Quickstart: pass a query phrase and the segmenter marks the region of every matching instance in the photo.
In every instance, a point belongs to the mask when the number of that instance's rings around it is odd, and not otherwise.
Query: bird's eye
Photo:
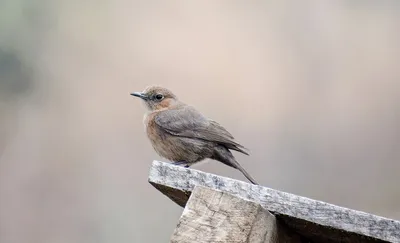
[[[156,94],[155,97],[156,100],[161,100],[165,97],[161,94]]]

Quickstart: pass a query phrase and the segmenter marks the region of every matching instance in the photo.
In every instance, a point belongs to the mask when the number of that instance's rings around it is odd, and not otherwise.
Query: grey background
[[[142,122],[144,107],[128,93],[143,90],[147,85],[157,84],[170,88],[183,100],[224,125],[239,141],[251,150],[251,157],[235,153],[239,161],[262,185],[391,218],[400,219],[400,5],[397,1],[152,1],[2,0],[0,6],[0,243],[39,242],[59,243],[70,242],[167,242],[182,210],[150,186],[146,180],[152,159],[160,159],[153,151],[145,135]],[[245,180],[239,172],[213,161],[195,166],[200,170]]]

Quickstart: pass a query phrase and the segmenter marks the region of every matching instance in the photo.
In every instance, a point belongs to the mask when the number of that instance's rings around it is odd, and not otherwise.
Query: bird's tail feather
[[[231,162],[237,170],[238,169],[252,184],[257,185],[259,184],[255,181],[255,180],[241,165],[234,159],[233,158],[233,162],[231,159]]]
[[[233,155],[226,147],[219,146],[214,148],[214,154],[211,158],[219,161],[229,166],[239,170],[252,184],[258,185],[258,184],[250,175],[236,160]]]

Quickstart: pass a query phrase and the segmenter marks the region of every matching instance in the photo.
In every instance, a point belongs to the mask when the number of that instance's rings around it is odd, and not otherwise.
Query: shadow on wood
[[[185,206],[189,198],[190,194],[196,186],[202,186],[222,191],[244,199],[249,200],[261,205],[262,207],[275,215],[279,223],[286,226],[294,232],[311,242],[347,242],[351,243],[368,242],[400,242],[400,222],[370,214],[337,206],[323,202],[283,192],[260,186],[249,184],[244,182],[207,173],[202,172],[197,170],[189,169],[162,162],[154,161],[150,170],[149,182],[167,196],[181,206]]]

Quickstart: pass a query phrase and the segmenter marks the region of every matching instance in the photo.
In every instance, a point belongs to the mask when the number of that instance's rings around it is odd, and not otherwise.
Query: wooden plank
[[[287,242],[300,243],[300,237],[294,234],[287,234],[288,230],[284,230],[284,226],[279,225],[274,215],[267,211],[258,204],[232,195],[228,193],[200,186],[196,186],[188,201],[177,226],[171,238],[171,243],[212,243],[216,242],[243,243],[272,243]]]
[[[257,203],[275,215],[279,221],[306,238],[315,242],[350,242],[354,243],[363,242],[400,242],[400,222],[390,219],[358,211],[287,193],[260,186],[250,184],[240,181],[173,165],[157,161],[154,161],[150,170],[149,182],[179,205],[184,206],[188,200],[191,192],[196,186],[203,186],[226,192],[231,194]]]

